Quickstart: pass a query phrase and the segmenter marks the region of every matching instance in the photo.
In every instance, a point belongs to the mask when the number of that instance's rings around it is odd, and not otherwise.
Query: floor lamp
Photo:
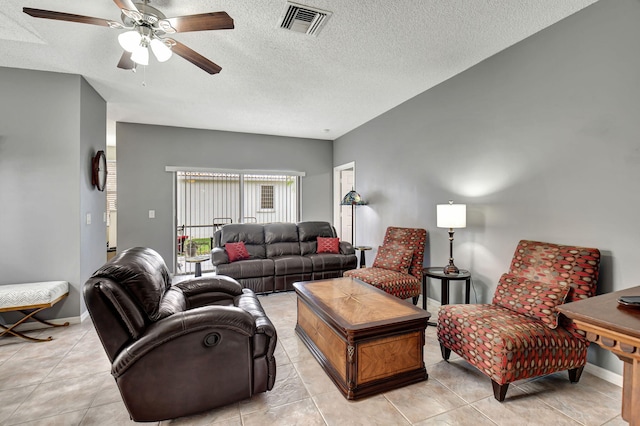
[[[352,219],[351,217],[352,225],[352,235],[351,244],[355,246],[355,205],[362,205],[366,204],[362,199],[359,193],[358,193],[353,189],[345,195],[342,200],[341,205],[350,205],[352,209]]]

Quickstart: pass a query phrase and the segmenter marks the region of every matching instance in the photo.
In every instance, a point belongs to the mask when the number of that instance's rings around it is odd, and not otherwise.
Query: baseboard
[[[591,363],[587,363],[585,367],[585,371],[595,376],[615,385],[622,387],[623,379],[622,375],[617,374]],[[429,298],[427,300],[429,307],[437,308],[441,305],[439,301]],[[432,316],[436,313],[432,312]]]
[[[608,382],[621,387],[623,383],[623,379],[622,375],[620,375],[590,363],[587,363],[584,370],[585,371]]]

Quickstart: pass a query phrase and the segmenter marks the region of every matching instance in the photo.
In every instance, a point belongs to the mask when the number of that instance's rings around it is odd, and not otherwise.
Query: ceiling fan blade
[[[182,57],[205,71],[210,74],[215,74],[220,72],[222,68],[216,64],[206,58],[183,44],[171,39],[169,39],[173,45],[172,50],[174,53]]]
[[[135,5],[132,0],[114,0],[114,3],[121,9],[133,11],[138,11],[137,7]]]
[[[131,56],[133,54],[130,52],[125,51],[121,57],[117,66],[119,68],[127,70],[131,70],[136,68],[136,66],[135,62],[131,60]]]
[[[54,11],[43,10],[24,7],[23,12],[33,17],[80,23],[109,27],[110,20],[86,16]]]
[[[172,28],[177,32],[202,31],[207,30],[234,29],[234,20],[225,12],[211,12],[200,14],[169,18],[162,20],[169,22]]]

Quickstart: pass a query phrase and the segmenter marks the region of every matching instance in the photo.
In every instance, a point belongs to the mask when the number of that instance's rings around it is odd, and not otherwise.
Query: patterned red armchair
[[[519,380],[568,370],[570,382],[577,382],[586,363],[588,341],[569,319],[558,314],[555,307],[563,303],[595,296],[599,269],[600,253],[598,249],[562,245],[524,240],[519,242],[508,273],[502,274],[491,304],[457,305],[440,306],[437,331],[443,358],[447,361],[452,350],[492,379],[494,395],[498,401],[504,401],[509,383]]]
[[[383,241],[383,245],[379,247],[375,260],[372,267],[345,271],[344,276],[357,278],[401,299],[412,298],[415,305],[421,292],[421,284],[424,254],[427,233],[425,229],[413,228],[388,227]]]

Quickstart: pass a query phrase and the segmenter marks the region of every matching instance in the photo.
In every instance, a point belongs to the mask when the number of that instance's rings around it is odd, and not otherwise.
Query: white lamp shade
[[[466,204],[439,204],[437,207],[437,227],[442,228],[466,228]]]
[[[147,48],[143,46],[140,46],[134,50],[131,56],[131,60],[137,63],[138,64],[146,66],[149,62],[149,52]]]
[[[156,58],[160,62],[164,62],[171,58],[172,54],[172,50],[163,42],[157,38],[153,38],[150,43],[150,46]]]
[[[140,44],[142,37],[138,31],[126,31],[128,32],[121,33],[118,37],[118,41],[122,48],[128,52],[133,52]]]

